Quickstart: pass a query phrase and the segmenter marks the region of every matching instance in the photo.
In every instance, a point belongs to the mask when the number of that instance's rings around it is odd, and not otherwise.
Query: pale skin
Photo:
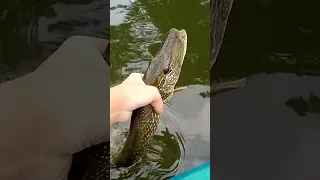
[[[145,105],[151,104],[156,112],[159,114],[163,113],[163,102],[160,94],[157,88],[153,86],[148,86],[142,81],[143,74],[133,73],[119,85],[114,87],[110,89],[110,124],[122,122],[128,120],[132,116],[132,111],[140,107],[147,106]]]
[[[130,119],[133,110],[146,105],[151,104],[159,115],[163,112],[163,103],[158,90],[154,87],[145,85],[140,74],[133,73],[124,81],[120,85],[110,88],[109,67],[101,55],[109,42],[103,39],[83,36],[74,36],[69,38],[35,71],[27,75],[0,85],[0,179],[47,180],[60,179],[66,179],[72,160],[71,155],[93,145],[110,140],[110,124],[122,122]]]

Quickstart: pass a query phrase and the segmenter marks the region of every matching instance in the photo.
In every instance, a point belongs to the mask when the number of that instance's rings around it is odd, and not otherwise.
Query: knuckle
[[[131,73],[129,76],[130,78],[137,77],[138,74],[136,73]]]

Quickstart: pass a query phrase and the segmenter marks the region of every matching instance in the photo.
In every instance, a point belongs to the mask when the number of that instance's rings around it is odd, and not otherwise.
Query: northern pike
[[[164,42],[160,50],[152,60],[147,71],[144,76],[144,81],[146,85],[152,85],[157,87],[165,105],[168,102],[175,91],[175,86],[179,78],[187,47],[187,34],[185,30],[178,30],[173,28],[169,31],[167,39]],[[146,150],[149,146],[157,128],[160,119],[160,115],[156,113],[151,105],[148,105],[133,111],[131,119],[129,131],[126,142],[121,150],[117,153],[113,155],[111,153],[111,164],[118,166],[128,166],[140,157],[144,155]]]

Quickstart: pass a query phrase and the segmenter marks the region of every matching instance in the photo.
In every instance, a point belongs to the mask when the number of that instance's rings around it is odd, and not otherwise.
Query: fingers
[[[142,83],[145,85],[145,84],[142,79],[144,75],[140,73],[132,73],[122,82],[126,82],[137,83],[137,82]]]
[[[159,92],[157,88],[153,86],[146,86],[148,87],[150,92],[152,92],[149,94],[151,94],[153,98],[151,102],[151,104],[153,108],[156,113],[161,114],[163,113],[163,101]]]
[[[139,83],[141,86],[143,82],[143,86],[139,87],[141,88],[140,93],[142,93],[135,102],[134,104],[135,104],[139,107],[134,107],[136,108],[141,107],[146,105],[151,104],[156,113],[161,114],[163,113],[163,101],[161,96],[157,88],[153,86],[145,85],[145,84],[142,79],[144,76],[144,74],[138,73],[133,73],[129,75],[129,77],[124,81],[134,83],[140,82]]]

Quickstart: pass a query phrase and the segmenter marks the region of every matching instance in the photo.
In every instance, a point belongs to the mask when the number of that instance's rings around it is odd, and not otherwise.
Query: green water
[[[209,85],[209,70],[208,66],[210,55],[210,49],[208,49],[210,41],[209,36],[209,3],[202,3],[198,1],[191,1],[187,3],[181,0],[172,1],[166,0],[153,1],[139,0],[132,3],[125,0],[116,1],[112,0],[110,5],[112,10],[110,18],[111,24],[110,30],[111,44],[111,79],[113,83],[132,72],[144,72],[149,62],[159,49],[164,35],[172,28],[185,29],[188,35],[188,46],[186,58],[183,68],[183,72],[189,73],[182,73],[179,80],[179,85],[200,84],[205,85]]]
[[[150,150],[159,157],[158,161],[151,161],[146,158],[126,169],[115,169],[111,170],[111,175],[112,179],[125,179],[129,178],[152,179],[166,179],[176,174],[206,162],[210,160],[209,115],[209,99],[200,95],[209,91],[209,83],[210,71],[209,69],[210,49],[209,3],[205,1],[190,1],[176,0],[172,1],[166,0],[151,1],[143,0],[132,1],[122,0],[112,0],[110,3],[111,13],[110,11],[111,65],[111,79],[112,85],[116,85],[131,73],[135,72],[144,73],[148,66],[149,62],[159,50],[162,41],[167,32],[172,28],[185,29],[188,35],[188,41],[187,52],[179,81],[176,86],[188,86],[187,90],[175,94],[170,103],[166,105],[153,145]]]

